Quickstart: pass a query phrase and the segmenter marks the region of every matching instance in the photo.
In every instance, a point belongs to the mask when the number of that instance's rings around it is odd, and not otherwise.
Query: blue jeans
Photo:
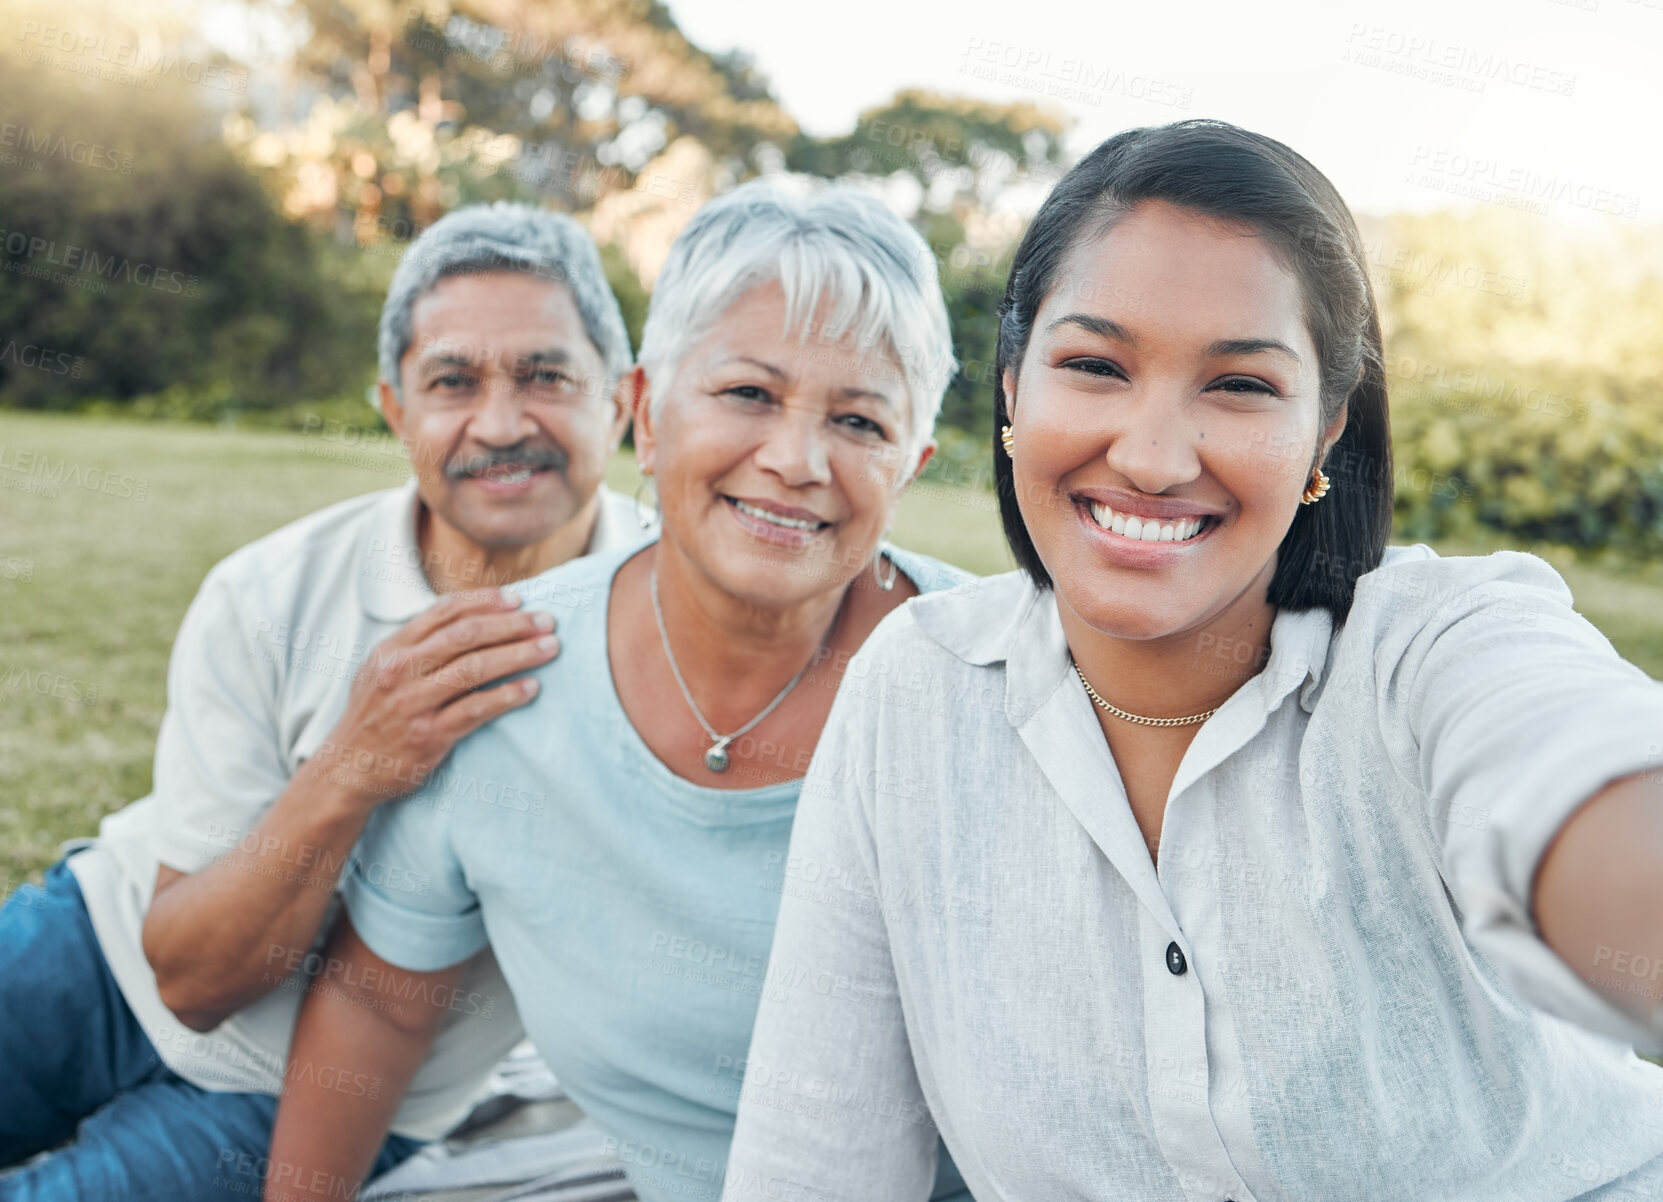
[[[126,1003],[104,959],[76,881],[63,860],[47,871],[44,886],[22,885],[0,909],[0,1202],[181,1202],[259,1199],[277,1099],[262,1093],[208,1092],[167,1069]],[[419,1141],[393,1135],[383,1148],[372,1173],[387,1171],[421,1146]],[[51,1154],[16,1169],[11,1167],[56,1147]]]

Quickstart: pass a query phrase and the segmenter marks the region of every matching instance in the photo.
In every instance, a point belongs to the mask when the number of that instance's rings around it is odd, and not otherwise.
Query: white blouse
[[[1444,558],[1419,545],[1389,548],[1338,632],[1326,610],[1276,613],[1268,663],[1199,728],[1171,784],[1156,871],[1090,703],[1074,674],[1053,598],[1014,572],[913,601],[884,621],[851,665],[803,787],[771,961],[800,969],[768,983],[751,1047],[724,1197],[906,1202],[928,1196],[937,1126],[978,1202],[1096,1199],[1198,1202],[1663,1199],[1663,1073],[1628,1046],[1663,1047],[1663,1023],[1633,1023],[1581,981],[1536,935],[1528,909],[1533,870],[1573,809],[1613,779],[1663,766],[1663,686],[1618,656],[1545,561],[1519,552]],[[1650,985],[1649,968],[1613,954],[1610,977]]]

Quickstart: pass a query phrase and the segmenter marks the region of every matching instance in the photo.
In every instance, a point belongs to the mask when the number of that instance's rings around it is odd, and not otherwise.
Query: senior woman
[[[656,481],[662,537],[575,563],[515,586],[527,606],[557,612],[563,654],[522,678],[537,700],[458,746],[442,771],[371,824],[344,892],[346,911],[321,982],[297,1020],[287,1091],[275,1125],[267,1197],[339,1196],[362,1176],[463,964],[490,941],[531,1039],[574,1100],[606,1130],[639,1198],[654,1201],[718,1196],[757,1000],[778,975],[802,970],[767,958],[779,896],[791,888],[785,851],[802,778],[844,668],[876,622],[908,598],[965,580],[963,572],[882,543],[901,493],[934,449],[931,432],[953,361],[933,260],[919,235],[874,199],[836,187],[804,201],[753,183],[706,205],[679,236],[656,283],[632,387],[639,466]],[[373,1099],[332,1088],[341,1078],[378,1084]],[[944,1161],[939,1195],[959,1190],[955,1171]],[[860,982],[824,980],[827,990],[858,991]]]
[[[1663,1197],[1663,1073],[1618,1041],[1657,1043],[1655,972],[1663,952],[1663,687],[1617,656],[1545,562],[1521,553],[1442,558],[1424,545],[1388,548],[1392,476],[1379,323],[1356,225],[1329,181],[1286,146],[1222,123],[1195,121],[1115,135],[1076,165],[1042,206],[1016,253],[1000,317],[997,464],[1005,529],[1022,571],[916,601],[884,622],[857,659],[887,668],[888,692],[844,691],[827,722],[797,817],[790,855],[883,905],[864,909],[788,894],[779,912],[774,957],[865,983],[858,999],[782,984],[763,1000],[750,1054],[781,1082],[835,1076],[845,1097],[891,1096],[899,1114],[928,1110],[978,1202],[1042,1199],[1231,1200],[1633,1200]],[[905,1202],[927,1196],[936,1133],[850,1104],[801,1116],[760,1081],[743,1098],[724,1198],[778,1197],[777,1182],[798,1182],[818,1199]],[[967,699],[943,709],[919,704],[925,693]]]

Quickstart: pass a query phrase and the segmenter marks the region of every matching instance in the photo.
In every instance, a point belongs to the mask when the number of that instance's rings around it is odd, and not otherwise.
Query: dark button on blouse
[[[1184,974],[1187,970],[1187,963],[1184,955],[1179,946],[1176,942],[1170,942],[1166,951],[1166,964],[1170,972],[1175,976]]]

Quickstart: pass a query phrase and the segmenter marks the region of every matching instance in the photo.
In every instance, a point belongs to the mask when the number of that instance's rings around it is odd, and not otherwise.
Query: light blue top
[[[531,1039],[573,1099],[615,1139],[615,1150],[643,1202],[719,1198],[759,999],[791,965],[768,965],[775,918],[787,877],[787,848],[801,780],[733,791],[698,786],[673,773],[648,748],[622,709],[608,662],[607,602],[615,574],[645,543],[568,562],[516,587],[528,608],[554,612],[563,650],[536,673],[542,689],[531,705],[509,712],[458,745],[440,772],[407,798],[376,811],[342,890],[356,930],[376,955],[405,969],[427,971],[457,963],[491,943]],[[935,560],[891,549],[892,560],[924,593],[948,588],[970,577]],[[801,1083],[792,1100],[799,1107],[865,1105],[884,1115],[889,1098],[842,1097],[836,1079]],[[938,1198],[961,1189],[956,1170],[943,1152]],[[796,982],[853,996],[861,982]],[[929,1124],[928,1114],[907,1112],[895,1121]],[[752,1066],[751,1079],[769,1076],[768,1066]],[[674,693],[662,705],[684,706]]]

